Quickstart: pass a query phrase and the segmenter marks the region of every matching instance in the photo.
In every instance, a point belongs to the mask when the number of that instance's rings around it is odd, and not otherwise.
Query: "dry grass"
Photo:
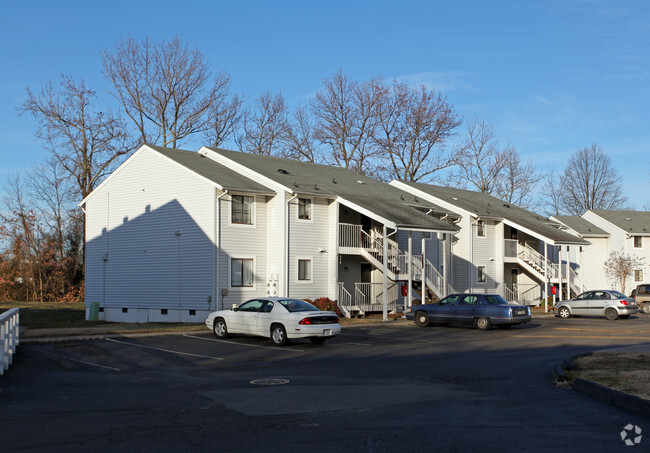
[[[568,373],[570,378],[579,377],[593,381],[614,389],[650,400],[650,354],[644,353],[596,353],[576,358],[575,363],[580,367],[579,371]]]

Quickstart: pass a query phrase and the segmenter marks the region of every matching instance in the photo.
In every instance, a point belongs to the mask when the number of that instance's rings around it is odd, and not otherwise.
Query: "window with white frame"
[[[312,259],[298,259],[298,281],[305,282],[312,280]]]
[[[231,219],[233,224],[253,225],[254,196],[236,195],[232,195],[231,212]]]
[[[298,220],[312,220],[312,200],[308,198],[298,198]]]
[[[637,282],[642,282],[643,280],[643,270],[641,269],[637,269],[639,270],[634,270],[634,281]]]
[[[476,233],[477,237],[486,237],[486,222],[482,220],[479,220],[476,225],[477,229],[476,228]]]
[[[485,266],[478,266],[477,269],[477,282],[482,283],[486,282],[486,270]]]
[[[231,258],[231,287],[253,287],[254,271],[254,260],[247,258]]]
[[[633,238],[634,244],[634,248],[642,248],[643,246],[643,237],[641,236],[634,236]]]

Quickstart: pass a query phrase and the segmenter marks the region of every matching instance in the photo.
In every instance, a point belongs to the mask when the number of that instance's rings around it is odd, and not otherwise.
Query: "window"
[[[233,258],[231,261],[231,287],[253,287],[253,267],[254,259],[239,259]]]
[[[311,267],[312,263],[310,259],[298,259],[298,281],[311,281]]]
[[[232,224],[244,224],[253,225],[253,213],[254,197],[250,196],[236,195],[232,195]]]
[[[311,220],[311,212],[312,200],[305,198],[298,198],[298,218],[301,220]]]
[[[479,283],[486,282],[486,279],[485,266],[478,266],[477,269],[478,273],[477,276],[477,280]]]
[[[634,248],[642,248],[643,246],[643,237],[641,236],[634,236],[633,241],[634,239]]]
[[[477,237],[485,237],[486,235],[486,226],[485,221],[481,220],[480,219],[477,223]]]
[[[642,282],[643,280],[643,271],[642,269],[640,270],[634,270],[634,281],[637,282]]]

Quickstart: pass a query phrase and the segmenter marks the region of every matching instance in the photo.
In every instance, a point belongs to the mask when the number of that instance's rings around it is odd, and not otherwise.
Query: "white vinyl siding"
[[[250,298],[260,296],[261,288],[266,288],[267,278],[266,264],[267,250],[267,197],[253,194],[235,194],[253,197],[254,224],[250,225],[233,224],[231,220],[232,206],[232,196],[224,196],[221,200],[222,229],[221,234],[221,246],[219,265],[219,280],[221,288],[227,288],[228,295],[220,294],[218,307],[230,308],[234,304],[239,304]],[[238,259],[250,259],[254,260],[252,275],[253,281],[251,286],[232,286],[232,271],[231,267],[233,258]]]
[[[86,305],[96,302],[103,307],[141,309],[208,309],[213,294],[214,220],[214,186],[157,153],[144,148],[106,182],[100,191],[86,202]]]
[[[329,250],[329,228],[328,221],[330,212],[328,199],[313,198],[311,205],[312,222],[306,222],[298,219],[296,212],[299,208],[298,199],[293,200],[290,204],[291,213],[290,238],[289,245],[290,253],[289,260],[290,266],[289,273],[291,277],[289,292],[291,297],[312,299],[329,295],[328,266],[328,258],[330,253],[336,254],[336,250]],[[299,259],[311,259],[311,281],[298,281],[298,271]]]

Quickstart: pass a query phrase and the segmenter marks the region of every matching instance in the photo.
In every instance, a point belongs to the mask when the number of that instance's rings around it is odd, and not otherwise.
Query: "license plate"
[[[516,315],[523,315],[525,314],[525,310],[517,310],[516,313]]]
[[[324,329],[323,332],[323,336],[331,336],[332,334],[332,330],[330,329]]]

